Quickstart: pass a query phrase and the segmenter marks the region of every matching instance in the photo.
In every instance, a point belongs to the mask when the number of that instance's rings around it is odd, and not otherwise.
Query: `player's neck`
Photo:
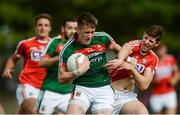
[[[38,36],[35,37],[39,40],[43,41],[47,41],[49,38],[49,36],[44,37],[36,35]]]

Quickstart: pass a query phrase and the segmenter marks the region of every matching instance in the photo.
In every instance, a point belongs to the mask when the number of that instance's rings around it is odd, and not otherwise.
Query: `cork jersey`
[[[173,73],[174,69],[178,68],[177,67],[177,63],[175,57],[171,55],[166,55],[166,57],[162,58],[159,62],[157,70],[155,73],[155,80],[156,78],[158,82],[155,83],[152,89],[152,94],[161,94],[168,93],[172,91],[175,91],[174,87],[169,84],[169,80],[173,77]]]
[[[113,40],[111,36],[104,32],[95,32],[91,42],[89,45],[82,45],[77,42],[77,38],[72,39],[67,42],[64,47],[63,50],[60,55],[60,66],[66,66],[67,60],[72,54],[77,53],[81,53],[87,56],[91,62],[90,64],[90,68],[86,73],[81,76],[80,76],[73,81],[73,83],[79,85],[87,87],[99,87],[104,86],[111,83],[108,75],[108,71],[107,70],[103,68],[103,66],[106,62],[106,51],[107,49],[111,44]]]
[[[72,83],[61,84],[58,80],[58,62],[49,67],[47,67],[47,75],[43,83],[42,88],[43,90],[47,90],[63,94],[70,93],[72,90]],[[49,44],[48,45],[46,49],[45,54],[43,57],[49,58],[57,56],[59,56],[59,54],[61,51],[65,43],[65,40],[60,37],[62,36],[58,36],[58,37],[53,38]]]
[[[151,50],[147,53],[146,54],[142,54],[140,51],[140,45],[142,41],[140,40],[132,40],[134,41],[129,41],[128,44],[130,44],[132,50],[132,54],[128,55],[135,58],[136,59],[137,59],[136,69],[140,74],[144,74],[142,73],[144,72],[146,68],[150,68],[154,73],[155,68],[156,69],[158,62],[158,58],[155,53]],[[117,80],[126,78],[130,78],[131,76],[132,75],[130,71],[124,69],[122,70],[112,70],[110,73],[110,75],[112,82]]]
[[[15,52],[15,55],[20,58],[21,57],[23,57],[23,68],[20,74],[19,79],[18,78],[19,83],[24,84],[28,83],[29,84],[37,88],[40,88],[44,79],[46,75],[46,70],[45,68],[41,68],[38,66],[40,59],[47,44],[50,40],[50,37],[47,41],[43,41],[39,40],[35,37],[29,39],[21,41],[18,45]]]

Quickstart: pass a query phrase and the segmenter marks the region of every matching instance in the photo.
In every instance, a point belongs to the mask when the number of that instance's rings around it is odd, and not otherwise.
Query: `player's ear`
[[[49,32],[52,30],[52,26],[49,27]]]
[[[64,30],[64,26],[61,26],[61,32],[64,33],[65,29]]]
[[[156,47],[158,47],[160,44],[160,42],[157,42],[155,46]]]

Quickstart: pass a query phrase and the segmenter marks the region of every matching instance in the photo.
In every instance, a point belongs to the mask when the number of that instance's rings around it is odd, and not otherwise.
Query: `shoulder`
[[[30,39],[22,40],[18,43],[18,47],[24,45],[29,44],[29,43],[34,41],[36,39],[34,38],[28,38]]]
[[[168,53],[164,59],[165,60],[171,62],[172,62],[176,61],[176,57],[173,55],[169,54]]]
[[[139,46],[141,44],[142,40],[131,40],[126,43],[130,44],[132,46]]]
[[[62,38],[61,35],[58,35],[52,38],[53,39],[61,39]]]
[[[96,32],[95,31],[94,36],[101,36],[104,37],[102,36],[106,37],[111,38],[111,37],[108,33],[104,32]]]
[[[98,38],[95,40],[98,40],[105,43],[105,42],[114,41],[113,39],[108,33],[104,32],[95,32],[94,34],[94,38]]]
[[[137,51],[139,53],[140,48],[141,40],[131,40],[126,43],[129,44],[134,53],[135,52]]]
[[[148,58],[152,60],[153,61],[154,61],[158,62],[159,60],[158,56],[156,55],[154,51],[150,50],[148,56]]]
[[[61,42],[65,42],[63,40],[57,37],[55,37],[51,39],[50,44],[52,43]]]
[[[75,41],[74,38],[72,38],[70,39],[65,43],[63,48],[61,52],[62,54],[69,49],[73,48],[71,47],[74,41]]]
[[[94,36],[110,36],[108,33],[104,32],[96,32],[95,31]]]
[[[174,59],[176,57],[174,55],[168,54],[167,53],[166,58],[170,59]]]

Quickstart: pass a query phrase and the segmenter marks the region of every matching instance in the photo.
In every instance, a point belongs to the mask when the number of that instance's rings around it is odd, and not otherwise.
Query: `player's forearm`
[[[13,69],[16,64],[17,61],[12,58],[14,57],[10,57],[7,62],[5,66],[5,69]]]
[[[58,71],[58,79],[60,83],[65,83],[70,82],[74,80],[75,76],[73,72],[62,72]]]
[[[51,58],[47,58],[43,57],[43,59],[42,57],[39,63],[39,66],[42,67],[47,67],[52,65],[58,62],[58,58],[56,57]]]
[[[112,43],[110,47],[109,48],[109,49],[114,51],[114,53],[118,54],[119,50],[120,52],[121,46],[114,41],[112,41]]]
[[[146,90],[148,88],[150,83],[148,79],[147,81],[147,77],[146,79],[145,76],[141,75],[136,69],[133,69],[132,71],[135,81],[136,85],[142,90]]]
[[[179,79],[179,77],[178,70],[176,70],[175,72],[174,70],[173,77],[169,80],[171,81],[169,81],[172,86],[175,86],[177,83]]]
[[[130,53],[131,55],[132,50],[131,52],[131,48],[130,45],[126,43],[126,45],[125,43],[119,52],[118,55],[118,59],[123,60],[124,61],[129,55]]]

